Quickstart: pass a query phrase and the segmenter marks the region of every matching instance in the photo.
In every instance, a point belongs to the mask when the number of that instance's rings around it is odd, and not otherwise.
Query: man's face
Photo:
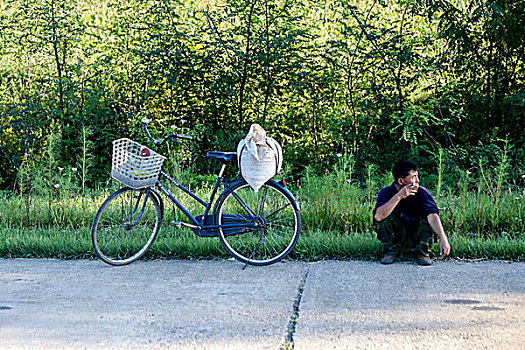
[[[399,178],[398,180],[398,184],[402,187],[406,186],[413,183],[418,189],[420,183],[418,171],[416,170],[409,170],[409,175],[404,178]]]

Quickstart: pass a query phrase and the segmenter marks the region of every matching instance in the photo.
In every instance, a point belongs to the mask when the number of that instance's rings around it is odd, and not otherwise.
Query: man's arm
[[[414,195],[418,192],[412,189],[412,184],[409,184],[396,193],[390,200],[381,206],[376,208],[374,219],[375,221],[380,222],[387,218],[392,212],[400,201],[408,197],[409,196]]]
[[[374,220],[378,222],[380,222],[387,218],[392,212],[395,208],[401,199],[399,198],[398,194],[395,194],[389,201],[383,205],[377,208],[374,216]]]
[[[429,224],[440,239],[440,253],[443,258],[449,255],[451,248],[446,235],[443,228],[439,215],[436,213],[430,213],[427,217]]]

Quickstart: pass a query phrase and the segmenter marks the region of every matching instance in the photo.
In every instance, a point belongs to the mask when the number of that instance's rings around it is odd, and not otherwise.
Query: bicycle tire
[[[163,216],[162,209],[156,196],[144,189],[136,190],[129,188],[121,188],[109,196],[101,206],[94,219],[91,232],[92,242],[95,252],[100,259],[109,264],[119,266],[129,264],[139,259],[146,253],[153,243],[161,227]],[[148,197],[145,199],[146,192]]]
[[[239,228],[219,228],[219,237],[222,244],[231,255],[241,262],[252,265],[261,266],[273,264],[285,258],[294,248],[299,238],[301,227],[301,220],[297,204],[291,194],[274,181],[268,182],[256,193],[244,180],[233,186],[231,192],[226,191],[219,204],[216,211],[216,218],[219,225],[252,222],[258,222],[260,226],[254,229],[245,229],[245,233]],[[251,209],[256,216],[249,215],[247,210],[242,207],[236,196],[242,199]]]

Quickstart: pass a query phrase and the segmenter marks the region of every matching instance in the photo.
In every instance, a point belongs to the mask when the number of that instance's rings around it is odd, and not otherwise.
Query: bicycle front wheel
[[[105,262],[112,265],[126,265],[142,257],[153,243],[161,226],[162,220],[162,212],[158,199],[150,192],[144,189],[138,190],[127,188],[122,188],[111,195],[102,205],[96,214],[92,228],[92,243],[97,256]]]
[[[231,192],[227,192],[223,198],[216,212],[218,224],[229,226],[218,229],[221,242],[231,255],[240,261],[248,264],[261,266],[275,263],[287,256],[293,249],[299,237],[301,225],[300,216],[294,199],[288,192],[272,181],[267,182],[257,193],[244,181],[233,187]]]

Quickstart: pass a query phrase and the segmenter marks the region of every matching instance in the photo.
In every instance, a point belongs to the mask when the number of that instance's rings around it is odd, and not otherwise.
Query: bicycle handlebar
[[[193,138],[192,136],[186,135],[175,134],[171,134],[165,137],[162,141],[154,139],[147,128],[147,125],[151,123],[152,120],[147,118],[142,118],[143,128],[147,136],[155,145],[159,147],[172,138],[186,140],[192,140]],[[186,147],[187,147],[185,144],[177,140],[174,141]]]

